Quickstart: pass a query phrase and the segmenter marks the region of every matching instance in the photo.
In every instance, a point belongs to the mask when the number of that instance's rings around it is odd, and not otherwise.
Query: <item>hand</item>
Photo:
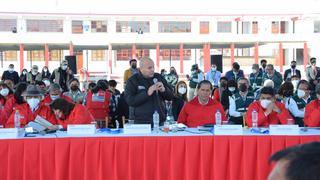
[[[156,85],[156,89],[160,91],[161,92],[165,92],[165,88],[162,82],[158,82],[154,85]]]
[[[316,85],[318,84],[318,81],[317,80],[313,80],[313,84]]]
[[[265,113],[267,115],[268,115],[272,112],[275,105],[275,104],[276,103],[272,102],[267,106]]]
[[[187,74],[186,76],[188,80],[190,80],[190,76]]]
[[[155,84],[151,86],[150,86],[147,92],[148,96],[151,96],[154,92],[155,91],[157,90],[156,84]]]
[[[279,107],[277,106],[275,105],[277,104],[274,104],[273,109],[274,112],[281,113],[281,111]]]

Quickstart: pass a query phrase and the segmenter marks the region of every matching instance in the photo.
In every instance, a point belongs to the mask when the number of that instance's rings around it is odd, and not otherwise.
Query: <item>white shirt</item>
[[[235,99],[233,97],[229,96],[229,115],[235,117],[241,117],[242,115],[242,113],[237,111],[236,110],[236,106]]]
[[[287,109],[293,114],[293,116],[301,118],[304,118],[305,108],[301,109],[298,109],[298,107],[296,101],[292,98],[290,98],[290,103],[286,104]],[[307,102],[310,97],[309,97],[305,100],[306,99],[302,98],[307,104]]]

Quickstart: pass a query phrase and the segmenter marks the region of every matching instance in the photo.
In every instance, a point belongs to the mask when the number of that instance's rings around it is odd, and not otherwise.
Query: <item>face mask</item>
[[[178,89],[178,93],[181,94],[185,94],[187,90],[185,87],[181,87],[179,88]]]
[[[229,87],[228,90],[232,92],[236,91],[235,90],[235,87]]]
[[[212,67],[211,69],[212,71],[216,71],[216,67]]]
[[[38,105],[40,101],[38,98],[31,98],[27,99],[27,102],[33,112],[35,109]]]
[[[296,68],[296,65],[291,65],[291,68],[294,69]]]
[[[8,70],[11,74],[14,70],[13,68],[9,68]]]
[[[133,69],[136,69],[137,65],[135,64],[131,65],[132,70]]]
[[[268,107],[268,106],[271,102],[271,100],[263,99],[264,100],[260,100],[260,103],[261,105],[264,109]]]
[[[299,80],[292,80],[292,83],[294,87],[294,89],[296,89],[299,82]]]
[[[75,85],[76,86],[72,86],[69,88],[73,91],[77,91],[79,87]]]
[[[298,89],[297,91],[297,95],[300,99],[301,98],[305,96],[305,91]]]
[[[22,74],[25,75],[28,73],[25,71],[23,71]]]
[[[262,67],[265,68],[266,68],[266,64],[262,64]]]
[[[247,90],[247,86],[245,84],[241,84],[239,87],[239,90],[242,92],[246,92]]]
[[[171,69],[170,74],[175,74],[175,72],[176,71],[172,70]]]
[[[62,70],[66,70],[68,66],[66,65],[62,65],[61,68]]]
[[[50,95],[51,100],[53,101],[59,98],[61,96],[57,95]]]
[[[1,95],[5,97],[9,94],[9,89],[7,88],[3,88],[0,92]]]
[[[252,69],[252,73],[254,74],[258,71],[256,69]]]
[[[50,86],[50,81],[48,80],[43,80],[44,84],[45,82],[46,87]]]
[[[44,72],[47,72],[49,70],[47,69],[43,69]]]
[[[36,70],[32,70],[32,74],[35,75],[39,72]]]

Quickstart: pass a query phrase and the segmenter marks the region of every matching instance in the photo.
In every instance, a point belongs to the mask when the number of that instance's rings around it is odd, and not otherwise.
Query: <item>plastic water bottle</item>
[[[258,113],[255,108],[254,110],[253,108],[252,115],[252,127],[253,129],[257,129],[258,127],[258,123],[257,125],[258,119]]]
[[[217,126],[221,126],[222,122],[221,114],[219,110],[217,110],[215,114],[215,118],[216,124]]]
[[[20,128],[20,115],[19,110],[16,110],[14,116],[14,127],[16,128]]]
[[[153,130],[155,133],[159,133],[159,122],[160,122],[159,118],[159,114],[156,110],[153,114]]]

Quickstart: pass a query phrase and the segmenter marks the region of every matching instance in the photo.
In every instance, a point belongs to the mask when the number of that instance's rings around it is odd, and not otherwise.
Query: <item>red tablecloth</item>
[[[184,136],[182,137],[107,137],[85,138],[61,138],[0,140],[0,180],[19,180],[49,180],[53,179],[96,180],[115,179],[124,180],[167,180],[171,179],[180,180],[184,179],[189,180],[222,180],[226,179],[237,180],[265,180],[271,168],[268,162],[268,158],[272,153],[289,146],[312,141],[320,141],[320,136]]]

